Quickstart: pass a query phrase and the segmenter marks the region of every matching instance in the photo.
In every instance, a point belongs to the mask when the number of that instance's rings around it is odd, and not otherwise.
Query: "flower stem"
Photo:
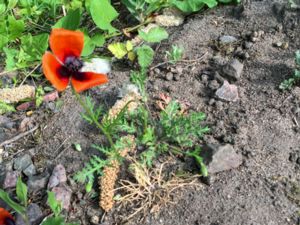
[[[113,149],[115,148],[114,143],[110,134],[98,121],[94,116],[94,115],[92,111],[86,104],[82,99],[80,95],[75,91],[73,87],[72,88],[73,93],[78,101],[84,109],[88,115],[89,115],[93,122],[102,132],[106,137],[110,145]]]

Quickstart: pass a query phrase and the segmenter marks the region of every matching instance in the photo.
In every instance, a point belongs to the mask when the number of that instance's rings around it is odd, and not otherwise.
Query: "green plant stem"
[[[114,150],[115,148],[114,143],[111,136],[107,131],[97,120],[94,116],[92,111],[91,110],[85,103],[82,99],[80,95],[75,91],[73,87],[72,86],[72,90],[76,98],[81,105],[88,114],[89,114],[90,118],[92,118],[93,122],[96,124],[97,128],[99,128],[103,133],[106,137],[110,145]]]

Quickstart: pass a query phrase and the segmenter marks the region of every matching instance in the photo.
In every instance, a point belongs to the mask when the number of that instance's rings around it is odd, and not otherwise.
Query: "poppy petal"
[[[13,217],[12,216],[8,211],[3,208],[0,208],[0,225],[4,225],[8,224],[6,222],[7,220],[14,221]]]
[[[71,81],[74,88],[76,92],[80,92],[98,85],[103,84],[108,82],[108,79],[106,75],[105,74],[101,74],[90,72],[79,72],[76,76],[72,76]]]
[[[80,57],[84,44],[84,35],[82,32],[78,31],[74,31],[68,30],[61,28],[56,28],[52,30],[49,40],[51,49],[55,56],[56,55],[63,64],[66,58],[66,57],[71,56]]]
[[[49,52],[46,52],[43,56],[42,60],[42,64],[43,72],[44,73],[46,77],[58,91],[62,91],[65,90],[69,82],[69,76],[68,76],[64,73],[63,72],[63,67],[58,61],[55,57],[54,55]]]

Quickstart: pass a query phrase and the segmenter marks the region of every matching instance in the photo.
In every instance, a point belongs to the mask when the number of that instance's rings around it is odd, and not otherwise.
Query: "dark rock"
[[[229,63],[223,67],[223,73],[227,76],[235,80],[238,80],[241,76],[243,69],[244,65],[239,61],[236,58]]]
[[[42,212],[40,208],[37,204],[33,203],[29,205],[27,209],[27,213],[29,220],[30,224],[38,224],[42,221],[43,217],[44,217]],[[16,221],[16,225],[26,225],[26,224],[21,215],[17,214]]]
[[[239,98],[238,93],[237,86],[229,84],[228,81],[225,80],[223,85],[216,91],[216,96],[220,99],[227,101],[234,102],[238,100]]]
[[[34,165],[32,164],[30,164],[27,168],[23,170],[23,173],[27,176],[29,177],[30,176],[36,175],[36,169]]]
[[[49,175],[48,173],[44,173],[39,175],[29,177],[27,184],[29,192],[35,192],[40,190],[46,188],[49,177]]]
[[[20,175],[20,172],[16,171],[8,171],[5,176],[3,187],[5,189],[9,188],[13,188],[16,187],[17,180],[19,175]]]
[[[70,206],[71,197],[72,193],[70,189],[68,187],[62,186],[60,187],[54,187],[51,191],[55,193],[56,200],[61,202],[62,204],[62,208],[68,210]]]
[[[67,181],[66,171],[63,165],[60,164],[56,166],[55,167],[52,173],[52,174],[49,179],[48,185],[48,189],[50,189],[58,185]]]
[[[221,145],[217,145],[209,144],[205,146],[204,146],[201,152],[201,156],[203,157],[204,162],[207,166],[207,167],[209,174],[212,174],[227,170],[233,169],[236,168],[242,164],[242,156],[236,153],[234,149],[231,144]]]
[[[31,158],[32,157],[28,154],[26,154],[24,155],[19,157],[14,160],[14,169],[19,171],[23,171],[24,170],[29,166],[32,164],[33,164]]]
[[[179,74],[175,74],[174,76],[174,80],[177,81],[181,80],[180,79],[180,76],[182,75]]]
[[[229,44],[237,41],[237,38],[233,37],[235,36],[223,35],[225,36],[221,36],[219,39],[220,43],[225,44]]]

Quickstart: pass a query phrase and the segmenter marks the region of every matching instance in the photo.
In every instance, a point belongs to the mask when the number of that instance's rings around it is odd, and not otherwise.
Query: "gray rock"
[[[180,79],[180,76],[182,75],[179,74],[175,74],[174,76],[174,80],[177,81],[181,80]]]
[[[3,187],[5,189],[9,188],[13,188],[16,187],[17,180],[19,175],[20,175],[20,172],[16,171],[8,171],[5,176]]]
[[[233,37],[235,36],[223,35],[225,36],[221,36],[219,39],[220,43],[225,44],[229,44],[237,41],[237,38]]]
[[[246,49],[250,49],[253,45],[253,43],[251,42],[245,42],[244,45],[245,50]]]
[[[27,176],[29,177],[30,176],[36,175],[36,167],[32,164],[30,164],[27,168],[23,170],[23,173]]]
[[[70,189],[68,187],[62,186],[60,187],[54,187],[51,191],[55,193],[56,200],[61,202],[64,209],[68,210],[70,206],[71,197],[72,193]]]
[[[42,220],[44,216],[43,215],[42,211],[38,205],[34,203],[33,203],[29,205],[27,209],[27,213],[29,220],[30,224],[39,224]],[[16,221],[16,225],[26,225],[26,224],[21,215],[17,214]]]
[[[35,192],[40,190],[46,188],[49,177],[49,175],[48,173],[44,173],[39,175],[29,177],[27,184],[29,192]]]
[[[169,72],[167,73],[165,78],[167,78],[165,79],[169,81],[173,80],[173,73],[171,72]]]
[[[52,173],[52,174],[49,179],[48,185],[48,189],[50,189],[58,185],[67,181],[66,171],[63,165],[59,164],[57,165],[56,165]]]
[[[223,67],[223,73],[230,78],[235,79],[233,80],[238,80],[241,76],[243,69],[244,66],[239,60],[235,59]]]
[[[209,144],[205,146],[204,146],[201,152],[201,156],[203,157],[204,162],[207,166],[208,171],[211,175],[212,174],[236,168],[242,164],[242,156],[236,153],[232,145],[228,144],[224,145],[217,145]]]
[[[26,168],[32,164],[33,164],[31,158],[32,157],[28,154],[24,154],[26,155],[23,155],[19,157],[14,160],[14,168],[15,170],[22,171],[26,169]]]
[[[226,101],[233,102],[237,101],[239,98],[237,86],[229,84],[228,81],[225,80],[223,84],[215,93],[218,98]]]
[[[212,90],[217,90],[218,89],[220,85],[217,80],[212,80],[211,82],[210,80],[208,87]]]
[[[91,224],[95,224],[95,225],[99,224],[100,220],[100,218],[99,217],[94,215],[94,217],[93,215],[90,219]]]

